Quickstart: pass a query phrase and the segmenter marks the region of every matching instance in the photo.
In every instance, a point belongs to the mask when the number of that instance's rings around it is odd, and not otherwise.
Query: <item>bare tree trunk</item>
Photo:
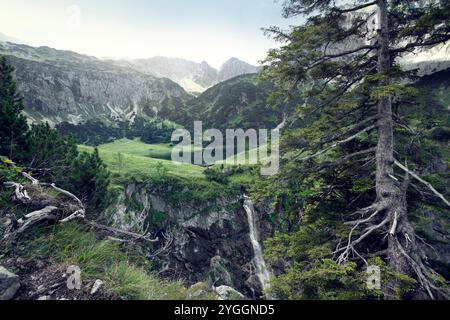
[[[406,175],[402,184],[394,176],[395,159],[394,154],[394,140],[392,106],[391,96],[381,97],[378,106],[378,138],[376,154],[376,181],[377,203],[385,212],[385,216],[390,225],[388,235],[388,246],[387,253],[389,268],[394,272],[407,275],[416,278],[425,290],[430,298],[435,299],[434,292],[444,293],[432,283],[435,272],[425,265],[426,256],[417,242],[414,229],[408,218],[406,195],[409,182],[409,174]],[[389,51],[389,28],[387,0],[378,0],[379,16],[379,30],[378,41],[379,45],[378,58],[378,72],[386,77],[381,81],[381,86],[390,84],[388,73],[392,67],[392,63]],[[393,287],[387,292],[393,294],[399,289],[399,283],[395,281],[389,285]]]
[[[376,189],[378,201],[386,210],[386,214],[391,225],[389,235],[388,253],[389,265],[393,271],[410,275],[411,271],[405,256],[399,252],[397,245],[397,233],[407,221],[406,191],[397,180],[394,179],[394,140],[393,127],[392,104],[390,96],[383,96],[378,103],[378,115],[379,119],[377,124],[378,136],[376,155]],[[389,26],[388,17],[387,0],[378,0],[379,20],[378,42],[379,46],[378,57],[378,72],[384,76],[381,85],[384,86],[390,84],[388,73],[392,67],[392,63],[389,51]]]
[[[339,244],[335,252],[339,254],[337,261],[342,263],[348,260],[352,253],[360,256],[354,247],[370,236],[376,231],[386,231],[388,239],[387,248],[387,254],[389,269],[397,273],[407,275],[415,278],[426,292],[430,298],[447,298],[448,294],[446,290],[439,287],[435,284],[436,272],[427,265],[427,258],[422,247],[418,243],[414,228],[408,218],[406,196],[410,175],[423,183],[446,204],[450,206],[450,202],[441,194],[429,184],[394,158],[394,120],[392,110],[392,103],[390,95],[380,97],[377,107],[377,140],[376,153],[376,189],[377,199],[371,206],[358,210],[365,218],[346,223],[355,226],[351,229],[347,244],[342,246]],[[377,0],[378,12],[378,72],[381,77],[379,83],[381,87],[391,85],[391,73],[393,63],[390,52],[388,5],[388,0]],[[396,279],[391,279],[386,290],[387,298],[399,298],[400,280]],[[354,231],[359,225],[370,224],[355,241],[352,237]],[[403,182],[396,178],[394,174],[394,165],[406,172]]]

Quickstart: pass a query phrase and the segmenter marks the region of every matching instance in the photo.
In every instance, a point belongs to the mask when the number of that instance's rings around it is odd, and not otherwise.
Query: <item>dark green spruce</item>
[[[342,298],[382,295],[386,298],[404,297],[415,288],[432,298],[442,298],[448,295],[442,277],[429,265],[422,241],[411,222],[418,205],[413,193],[428,194],[423,200],[445,211],[450,207],[445,190],[438,190],[416,173],[427,170],[416,159],[421,157],[411,149],[426,149],[426,140],[419,128],[402,116],[409,104],[416,104],[414,97],[421,93],[408,83],[414,80],[415,72],[404,70],[396,58],[413,51],[442,44],[450,39],[450,3],[446,1],[408,1],[366,0],[343,6],[329,0],[290,0],[285,3],[284,12],[285,17],[305,16],[306,23],[286,30],[271,28],[266,31],[281,43],[281,47],[271,51],[266,61],[265,78],[277,81],[281,86],[274,99],[302,95],[307,99],[293,118],[283,140],[285,178],[272,182],[287,189],[281,196],[285,205],[289,204],[296,209],[291,211],[291,221],[303,221],[297,233],[292,236],[279,234],[269,245],[269,254],[279,263],[289,263],[279,267],[287,272],[274,287],[287,297]],[[381,293],[367,292],[357,272],[370,264],[387,265],[387,279]],[[285,252],[286,242],[295,248]],[[322,244],[313,246],[315,253],[307,242]]]

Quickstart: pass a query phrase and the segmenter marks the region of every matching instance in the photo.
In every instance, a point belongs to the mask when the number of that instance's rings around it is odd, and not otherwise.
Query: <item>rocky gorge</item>
[[[256,232],[262,227],[267,231],[267,226],[253,207],[249,208],[250,199],[244,195],[226,196],[199,204],[194,201],[186,201],[180,204],[175,204],[164,195],[170,192],[170,185],[164,193],[145,184],[133,183],[126,186],[118,198],[117,202],[108,211],[113,225],[124,230],[135,230],[142,227],[144,220],[160,239],[160,246],[164,248],[164,253],[156,257],[159,273],[164,276],[171,278],[181,277],[192,284],[203,281],[209,281],[213,287],[217,287],[225,285],[236,289],[250,298],[263,298],[263,290],[267,290],[268,272],[261,254],[261,247],[255,251],[255,242],[259,244],[260,240]],[[261,269],[265,269],[265,275],[261,278]],[[249,217],[249,210],[256,216]]]

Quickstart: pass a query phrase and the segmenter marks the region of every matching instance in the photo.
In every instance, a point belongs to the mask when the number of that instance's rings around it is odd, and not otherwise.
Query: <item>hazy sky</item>
[[[267,50],[276,44],[265,37],[259,28],[273,25],[286,26],[294,22],[281,18],[281,0],[122,0],[0,0],[0,32],[12,37],[20,39],[34,46],[46,45],[54,48],[71,50],[100,57],[113,57],[146,58],[158,55],[184,58],[200,62],[204,60],[217,67],[230,57],[234,56],[254,64],[264,57]]]

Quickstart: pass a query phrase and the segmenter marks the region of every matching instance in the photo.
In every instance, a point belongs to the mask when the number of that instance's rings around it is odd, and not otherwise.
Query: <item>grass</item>
[[[39,257],[49,257],[59,264],[79,266],[82,272],[83,281],[100,279],[106,282],[105,288],[108,294],[118,298],[130,300],[179,300],[190,299],[193,290],[187,289],[181,281],[167,281],[162,279],[150,272],[147,259],[140,258],[138,252],[126,251],[117,243],[107,240],[99,240],[94,232],[76,223],[69,223],[58,226],[53,230],[41,233],[42,234],[31,242],[32,254]],[[211,299],[212,295],[204,291],[197,299]]]
[[[127,139],[121,139],[107,144],[101,145],[101,149],[109,151],[109,152],[122,153],[138,156],[154,158],[159,159],[170,160],[171,158],[172,147],[168,144],[147,144],[143,142],[138,139],[131,140]]]
[[[166,170],[168,174],[182,178],[193,179],[205,179],[203,174],[204,168],[199,166],[182,163],[176,163],[162,158],[171,156],[171,147],[168,145],[156,144],[158,145],[149,145],[136,140],[121,139],[112,143],[101,145],[97,148],[102,159],[113,173],[117,173],[121,175],[128,175],[137,178],[141,177],[144,178],[151,177],[158,174],[158,170],[162,167]],[[92,152],[95,148],[87,146],[79,146],[80,151]],[[123,157],[122,162],[119,159],[119,153]]]
[[[224,196],[235,196],[241,192],[241,186],[251,185],[255,179],[249,169],[243,173],[231,176],[227,185],[211,181],[204,174],[205,168],[197,165],[182,163],[177,163],[170,160],[161,159],[171,155],[171,146],[162,144],[146,144],[138,140],[121,139],[98,147],[100,156],[112,173],[112,184],[119,189],[130,182],[148,183],[153,188],[159,188],[166,200],[175,205],[182,205],[188,201],[197,201],[201,203]],[[94,148],[82,145],[78,147],[80,151],[93,152]],[[166,192],[169,186],[172,192]]]

